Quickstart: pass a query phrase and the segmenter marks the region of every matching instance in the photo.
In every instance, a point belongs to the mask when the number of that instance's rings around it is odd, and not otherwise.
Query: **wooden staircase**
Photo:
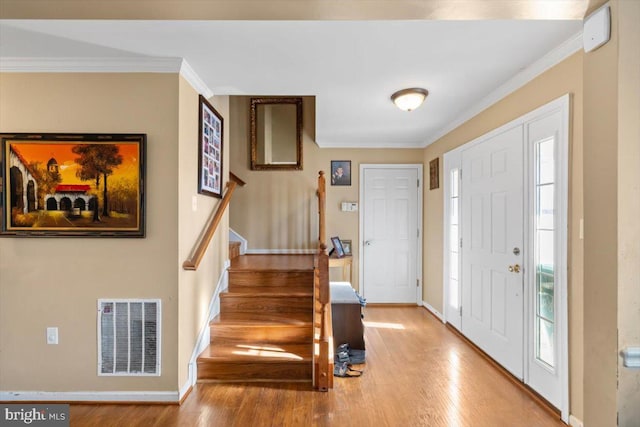
[[[313,369],[313,317],[314,255],[241,255],[233,258],[231,262],[228,290],[220,294],[220,314],[210,322],[210,344],[198,358],[198,380],[206,381],[312,381]]]

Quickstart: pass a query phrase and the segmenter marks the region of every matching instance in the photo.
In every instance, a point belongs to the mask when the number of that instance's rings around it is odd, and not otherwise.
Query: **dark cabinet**
[[[331,298],[332,322],[334,341],[334,348],[344,343],[348,343],[351,349],[356,349],[365,350],[364,335],[364,328],[362,320],[362,308],[360,301],[350,283],[346,282],[331,282],[330,286]]]

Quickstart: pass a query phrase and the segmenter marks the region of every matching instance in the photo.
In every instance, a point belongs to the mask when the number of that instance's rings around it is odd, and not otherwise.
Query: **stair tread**
[[[254,363],[280,363],[284,362],[291,363],[304,363],[312,361],[312,345],[307,343],[301,344],[280,344],[258,343],[238,343],[234,344],[220,344],[208,346],[198,357],[198,362]]]
[[[274,291],[268,292],[262,292],[251,290],[245,290],[240,292],[233,290],[235,291],[226,291],[221,293],[219,297],[224,298],[234,297],[249,298],[272,297],[282,298],[297,297],[313,297],[313,290],[306,291],[286,292],[278,292]]]
[[[312,313],[270,313],[266,312],[258,313],[234,312],[232,313],[222,313],[218,315],[210,322],[210,326],[239,326],[244,327],[248,326],[265,327],[303,326],[312,324]]]
[[[314,271],[314,260],[313,255],[242,255],[232,260],[229,272],[240,271],[279,271],[283,272],[304,271]]]

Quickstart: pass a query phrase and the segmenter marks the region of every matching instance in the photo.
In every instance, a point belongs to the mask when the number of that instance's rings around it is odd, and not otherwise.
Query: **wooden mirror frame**
[[[250,154],[251,170],[303,170],[303,163],[302,128],[303,124],[302,101],[302,97],[252,97],[250,109]],[[267,105],[270,104],[294,104],[296,108],[296,164],[259,164],[257,158],[257,136],[258,132],[257,125],[257,105]]]

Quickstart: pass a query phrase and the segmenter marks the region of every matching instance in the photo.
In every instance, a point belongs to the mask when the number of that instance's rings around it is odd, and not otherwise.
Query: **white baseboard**
[[[445,324],[443,315],[432,306],[426,302],[424,301],[422,301],[422,305],[433,314],[441,321]]]
[[[313,254],[317,253],[317,249],[249,249],[245,252],[248,254]]]
[[[576,417],[574,415],[570,415],[569,420],[569,425],[573,427],[584,427],[584,423]]]
[[[24,391],[13,391],[7,392],[0,392],[0,401],[16,401],[14,402],[24,401],[65,402],[151,402],[174,403],[179,402],[179,393],[176,391],[130,391],[124,392],[110,391],[104,392],[86,391],[64,392]]]
[[[191,387],[197,383],[197,358],[206,348],[209,344],[210,340],[210,335],[209,322],[220,312],[219,297],[220,293],[228,288],[228,270],[230,266],[230,260],[226,260],[223,271],[219,279],[209,305],[205,323],[202,325],[199,336],[191,356],[189,364],[189,374],[187,380],[180,390],[179,395],[180,400],[188,393]]]
[[[233,229],[229,228],[229,240],[232,241],[239,242],[241,243],[240,248],[240,254],[243,255],[247,252],[248,245],[248,241]]]

